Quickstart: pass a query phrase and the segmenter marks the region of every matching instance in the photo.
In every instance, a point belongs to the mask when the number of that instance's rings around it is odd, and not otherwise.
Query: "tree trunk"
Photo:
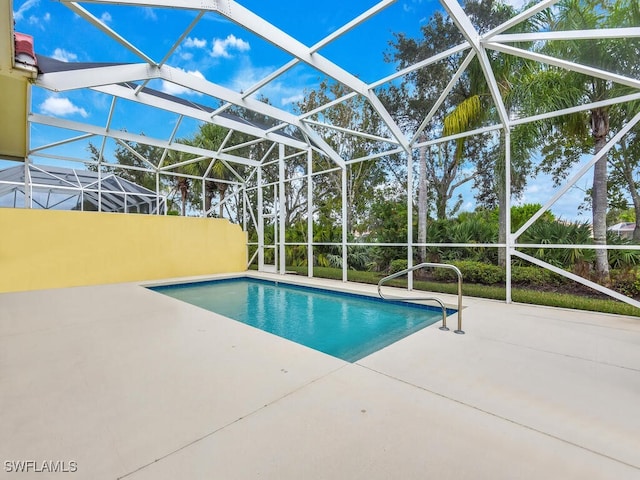
[[[603,156],[594,166],[592,196],[592,220],[594,245],[606,245],[606,217],[608,201],[607,182],[607,158]],[[603,109],[594,109],[591,114],[591,124],[592,132],[595,142],[594,154],[598,154],[602,149],[606,143],[606,136],[609,130],[609,118],[607,110]],[[609,286],[610,284],[608,254],[607,250],[601,249],[597,249],[595,253],[596,259],[595,268],[597,279],[602,285]]]
[[[628,185],[630,194],[634,208],[635,213],[635,227],[633,233],[633,241],[636,243],[640,243],[640,193],[636,187],[633,174],[632,168],[629,162],[625,159],[623,162],[623,175]],[[625,155],[626,156],[627,152],[626,143],[623,142]]]
[[[219,218],[223,218],[224,203],[227,186],[227,184],[220,183],[218,184],[217,184],[220,197],[219,210]]]
[[[178,187],[180,191],[181,197],[181,214],[183,217],[186,216],[186,205],[188,194],[189,186],[187,178],[180,178]]]
[[[506,172],[506,168],[511,168],[511,166],[506,164],[506,148],[505,143],[506,139],[502,135],[499,151],[497,155],[495,171],[496,181],[496,193],[498,208],[499,222],[498,243],[506,243],[507,235],[511,233],[507,231],[507,215],[510,215],[510,211],[507,210],[507,197],[511,192],[507,192],[505,176]],[[507,252],[505,247],[498,247],[498,265],[505,268],[507,261]]]
[[[211,198],[212,198],[209,192],[205,190],[204,207],[205,216],[208,216],[208,213],[211,207]]]
[[[205,190],[204,207],[205,217],[209,216],[209,212],[212,206],[212,201],[215,190],[215,184],[206,181],[205,186]]]
[[[506,243],[507,235],[508,233],[506,227],[507,223],[506,218],[507,213],[506,204],[506,192],[504,186],[504,182],[498,182],[502,184],[498,189],[497,195],[499,219],[499,243]],[[498,265],[502,267],[506,267],[506,248],[500,247],[498,249]]]
[[[426,146],[419,147],[419,177],[418,200],[418,243],[426,243],[427,233],[427,185],[426,162]],[[420,246],[418,250],[419,254],[419,258],[421,263],[426,261],[426,246]]]

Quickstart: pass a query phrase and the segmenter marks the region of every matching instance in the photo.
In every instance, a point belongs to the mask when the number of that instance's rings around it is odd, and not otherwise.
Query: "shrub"
[[[391,261],[389,269],[389,273],[392,274],[398,272],[399,272],[408,268],[408,261],[405,259],[396,259]]]
[[[560,285],[566,283],[566,279],[563,277],[548,270],[534,266],[512,266],[512,283],[520,285],[540,286],[547,285]]]
[[[505,281],[505,273],[504,269],[498,266],[481,262],[467,261],[451,262],[451,264],[459,268],[462,274],[464,282],[475,283],[479,283],[487,285],[499,284]],[[453,270],[437,268],[433,272],[433,276],[436,280],[445,281],[457,281],[457,276]]]
[[[627,250],[613,249],[608,251],[608,257],[611,268],[622,269],[628,269],[640,264],[640,250]],[[635,243],[628,239],[623,238],[612,232],[608,232],[607,237],[607,244],[612,245],[632,245]]]
[[[636,297],[640,296],[640,270],[639,266],[634,268],[617,269],[609,271],[610,273],[612,284],[612,289],[629,297]]]

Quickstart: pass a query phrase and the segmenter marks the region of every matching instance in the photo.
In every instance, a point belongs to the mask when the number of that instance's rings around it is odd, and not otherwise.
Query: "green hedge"
[[[498,266],[481,262],[466,261],[450,262],[461,270],[464,282],[492,285],[504,284],[506,280],[506,270]],[[513,266],[511,274],[513,285],[531,286],[560,285],[568,282],[565,278],[548,270],[533,266]],[[440,281],[458,281],[455,272],[445,269],[434,269],[430,276],[435,280]]]

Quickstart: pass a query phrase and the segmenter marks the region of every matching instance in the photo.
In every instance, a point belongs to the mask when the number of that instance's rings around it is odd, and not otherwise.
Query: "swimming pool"
[[[247,278],[235,278],[194,283],[149,287],[155,291],[206,309],[347,361],[354,362],[402,338],[442,319],[441,309],[435,307],[379,299],[365,296]]]

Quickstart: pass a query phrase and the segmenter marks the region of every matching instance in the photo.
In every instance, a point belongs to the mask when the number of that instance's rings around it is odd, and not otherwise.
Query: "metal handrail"
[[[378,283],[378,293],[381,298],[387,300],[409,300],[430,301],[434,301],[438,303],[442,309],[443,317],[443,323],[439,330],[449,330],[446,324],[446,308],[443,302],[439,299],[435,297],[412,298],[386,297],[382,294],[381,288],[383,284],[390,280],[407,274],[412,271],[426,267],[445,268],[455,271],[458,277],[458,328],[453,332],[457,334],[462,334],[466,333],[462,329],[462,273],[455,265],[435,263],[422,263],[382,278]]]

